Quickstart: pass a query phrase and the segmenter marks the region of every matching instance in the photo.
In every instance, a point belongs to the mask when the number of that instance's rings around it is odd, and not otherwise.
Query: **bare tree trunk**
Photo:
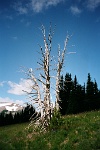
[[[43,129],[49,125],[51,119],[53,108],[51,102],[50,96],[51,90],[50,92],[51,86],[50,88],[51,84],[50,65],[51,67],[50,62],[51,57],[50,54],[51,50],[52,36],[54,34],[54,30],[52,33],[51,30],[51,25],[50,27],[50,31],[48,37],[48,39],[46,39],[45,27],[42,24],[42,31],[44,43],[44,51],[43,49],[40,45],[40,48],[42,57],[41,62],[38,62],[39,66],[40,64],[40,68],[42,71],[42,73],[40,73],[40,75],[41,78],[36,79],[34,75],[32,70],[32,68],[30,72],[28,72],[28,75],[33,82],[32,91],[27,93],[31,99],[31,102],[32,100],[33,104],[37,104],[41,114],[37,121],[41,123],[39,124],[43,123],[42,124]],[[57,65],[56,86],[56,106],[55,106],[58,111],[59,109],[59,103],[60,99],[59,97],[60,85],[59,80],[60,82],[60,74],[63,66],[65,53],[66,53],[66,48],[69,38],[67,35],[64,46],[64,49],[61,54],[60,45],[58,48],[58,61]],[[42,93],[41,92],[40,87],[38,82],[40,82],[43,86],[44,87]]]
[[[60,74],[64,63],[64,59],[67,48],[66,48],[68,43],[69,37],[70,36],[67,36],[65,41],[64,48],[63,52],[61,54],[60,46],[59,44],[58,51],[58,60],[57,69],[56,82],[56,109],[59,110],[59,103],[60,99],[59,95],[60,89],[60,84],[59,80],[60,82],[60,77],[61,75]]]

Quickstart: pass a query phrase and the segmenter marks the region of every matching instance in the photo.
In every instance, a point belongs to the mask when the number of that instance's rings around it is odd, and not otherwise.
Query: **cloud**
[[[76,52],[69,52],[66,54],[76,54]]]
[[[17,10],[18,10],[19,14],[27,14],[28,10],[27,12],[27,8],[23,7],[20,6]]]
[[[31,92],[32,81],[28,79],[20,79],[19,83],[11,82],[13,81],[8,81],[8,85],[10,86],[10,90],[9,88],[8,93],[14,94],[17,95],[25,95],[25,92],[23,91]]]
[[[2,88],[5,82],[6,84],[6,81],[2,81],[1,83],[0,81],[0,85]]]
[[[12,38],[13,40],[17,40],[19,38],[17,36],[13,36]]]
[[[89,11],[93,11],[100,6],[100,0],[83,0],[85,1],[80,0],[76,0],[75,5],[72,5],[70,8],[71,11],[73,15],[77,15],[83,13],[81,12],[85,10],[83,9],[87,9]],[[81,10],[79,7],[79,6],[82,8]]]
[[[0,98],[0,102],[3,102],[14,103],[22,105],[24,104],[24,101],[20,100],[17,100],[11,99],[8,97],[3,97],[5,98],[1,97]]]
[[[26,25],[26,27],[29,27],[31,24],[31,22],[27,22]]]
[[[55,6],[60,3],[66,0],[31,0],[31,2],[32,10],[37,13],[41,12],[43,9],[46,9],[50,7],[51,6]]]
[[[70,9],[73,15],[77,15],[81,13],[83,11],[76,6],[71,6]]]
[[[40,12],[44,9],[47,9],[51,6],[55,6],[60,3],[66,1],[64,0],[30,0],[26,3],[23,1],[22,1],[18,2],[20,1],[13,3],[12,8],[13,6],[13,9],[17,11],[19,15],[26,14],[27,14],[31,11],[36,12],[34,13],[39,13]]]
[[[85,3],[87,4],[87,8],[90,10],[95,10],[96,8],[100,6],[100,0],[89,0]]]
[[[33,12],[38,13],[42,12],[43,10],[48,9],[52,6],[57,6],[58,4],[66,2],[66,3],[67,3],[67,5],[69,5],[69,2],[68,4],[67,2],[70,1],[71,0],[31,0],[27,1],[21,0],[23,1],[18,1],[13,3],[12,8],[13,6],[13,9],[17,11],[19,15],[27,14],[31,13],[32,14]],[[71,12],[75,15],[77,15],[81,13],[83,11],[77,6],[80,6],[84,8],[87,8],[89,10],[93,10],[97,8],[100,4],[100,0],[83,0],[85,1],[80,0],[76,0],[74,3],[74,7],[72,4],[72,6],[68,6],[70,8]],[[8,18],[11,19],[12,19],[10,15]]]
[[[20,2],[15,2],[17,3],[14,3],[13,7],[18,13],[18,14],[22,15],[23,14],[27,14],[28,13],[28,9],[26,5],[22,6],[24,5]]]
[[[13,20],[13,17],[9,15],[7,15],[6,18],[10,20]]]

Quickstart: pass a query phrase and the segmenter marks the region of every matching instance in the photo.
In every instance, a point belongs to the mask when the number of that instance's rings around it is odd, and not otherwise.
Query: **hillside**
[[[12,125],[10,126],[0,127],[0,150],[100,150],[100,111],[93,111],[91,112],[83,113],[76,115],[69,115],[64,117],[63,119],[63,123],[59,128],[59,129],[43,134],[39,134],[32,132],[32,128],[28,129],[24,129],[29,125],[27,124]]]

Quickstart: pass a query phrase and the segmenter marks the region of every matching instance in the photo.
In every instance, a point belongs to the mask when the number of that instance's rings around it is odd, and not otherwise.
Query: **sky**
[[[52,49],[51,53],[55,61],[57,57],[58,43],[63,51],[64,41],[67,34],[71,35],[70,39],[67,46],[67,52],[65,57],[64,66],[62,73],[64,76],[67,72],[72,74],[72,79],[76,75],[79,83],[82,85],[87,82],[87,76],[90,72],[93,82],[95,78],[100,90],[100,71],[99,67],[100,51],[100,0],[0,0],[0,102],[15,102],[21,104],[28,101],[26,94],[21,90],[29,90],[32,83],[27,78],[24,72],[28,68],[32,68],[37,76],[40,74],[36,71],[37,66],[38,68],[37,62],[42,56],[37,52],[41,50],[38,44],[43,45],[43,38],[41,30],[41,25],[45,25],[46,33],[48,36],[50,24],[51,21],[52,27],[52,31],[55,27],[55,30],[52,41]]]

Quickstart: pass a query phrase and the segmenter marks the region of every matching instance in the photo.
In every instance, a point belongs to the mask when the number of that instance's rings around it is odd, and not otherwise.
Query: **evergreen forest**
[[[60,111],[61,115],[74,114],[85,112],[87,111],[98,110],[100,109],[100,90],[98,89],[98,85],[95,79],[93,82],[90,73],[88,73],[88,75],[87,79],[86,84],[82,85],[79,84],[76,75],[75,75],[74,79],[72,79],[72,75],[68,73],[67,72],[64,78],[63,74],[60,79],[60,94],[59,92],[60,100],[59,104],[60,106]],[[9,113],[5,113],[4,110],[1,114],[0,112],[0,126],[8,125],[13,124],[21,123],[26,122],[28,122],[33,114],[35,114],[33,117],[33,118],[36,117],[36,113],[37,114],[35,109],[32,105],[28,104],[27,105],[24,109],[21,110],[21,111],[14,113],[16,114]]]
[[[35,114],[34,116],[35,118],[36,113],[35,113],[35,109],[32,105],[28,104],[27,105],[23,110],[22,108],[22,110],[17,112],[14,114],[10,113],[12,112],[8,113],[7,114],[4,110],[1,114],[0,112],[0,126],[8,125],[21,123],[28,122],[33,114]]]
[[[100,90],[98,89],[98,85],[95,78],[93,82],[90,73],[88,73],[88,75],[87,79],[86,84],[84,82],[84,85],[80,85],[78,82],[76,75],[75,76],[73,80],[71,74],[67,73],[66,73],[65,77],[61,76],[60,83],[60,101],[59,103],[60,107],[60,111],[62,115],[71,114],[75,114],[88,111],[96,110],[100,109]]]

